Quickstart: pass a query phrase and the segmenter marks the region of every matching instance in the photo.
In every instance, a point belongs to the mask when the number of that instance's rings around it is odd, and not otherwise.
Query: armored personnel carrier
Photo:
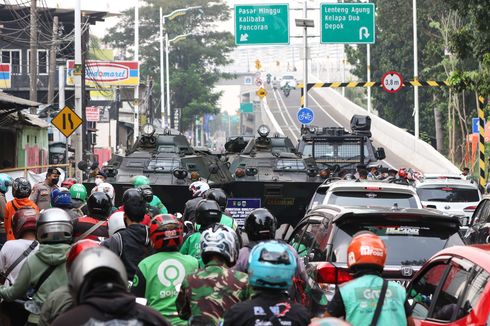
[[[294,225],[302,218],[309,201],[315,190],[323,179],[317,175],[319,171],[313,158],[302,158],[296,151],[290,139],[276,135],[269,138],[269,128],[263,124],[258,130],[259,137],[250,140],[239,155],[234,156],[230,163],[230,171],[234,180],[229,186],[231,197],[236,198],[261,199],[261,206],[268,208],[277,217],[280,224],[284,223]]]
[[[335,174],[341,172],[354,172],[356,168],[361,166],[365,167],[374,163],[378,163],[386,157],[383,148],[375,148],[372,143],[370,130],[371,126],[371,121],[370,116],[354,115],[351,120],[350,124],[351,128],[351,133],[341,127],[331,127],[323,128],[308,126],[302,126],[301,135],[298,145],[298,150],[304,158],[313,158],[322,173],[322,170],[329,174]]]
[[[152,188],[155,195],[159,196],[170,212],[181,212],[186,201],[190,199],[189,184],[201,178],[206,181],[212,186],[219,187],[226,187],[232,180],[231,176],[226,165],[213,155],[195,151],[191,146],[184,135],[167,129],[161,133],[157,133],[152,125],[144,125],[142,134],[132,148],[128,150],[125,156],[115,156],[103,169],[108,176],[107,182],[111,183],[119,196],[128,188],[132,187],[133,178],[138,175],[145,175],[150,179]],[[121,198],[116,198],[116,202],[120,202]]]

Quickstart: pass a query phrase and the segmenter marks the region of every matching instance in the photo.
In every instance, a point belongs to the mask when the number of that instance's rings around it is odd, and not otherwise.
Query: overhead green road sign
[[[372,3],[322,3],[320,12],[321,16],[321,43],[337,43],[360,44],[375,44],[375,5]]]
[[[238,45],[278,44],[289,44],[289,11],[288,4],[262,4],[258,5],[235,5],[235,43]]]

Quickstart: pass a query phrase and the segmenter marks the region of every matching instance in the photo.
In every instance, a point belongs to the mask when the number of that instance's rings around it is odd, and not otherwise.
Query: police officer
[[[308,325],[310,321],[310,316],[306,309],[301,305],[291,301],[286,290],[292,286],[292,280],[296,270],[296,259],[288,246],[277,241],[272,240],[260,243],[253,248],[250,254],[249,277],[249,284],[253,287],[254,293],[251,299],[234,305],[224,316],[224,326],[242,326],[269,325],[290,325],[297,326]]]
[[[57,168],[53,167],[49,167],[46,173],[46,179],[42,182],[40,182],[34,185],[30,198],[39,208],[41,210],[45,209],[50,208],[51,200],[51,194],[54,189],[58,188],[58,184],[61,173]]]
[[[348,266],[354,276],[353,280],[339,286],[327,307],[326,317],[344,317],[351,325],[387,325],[414,325],[409,304],[406,300],[406,290],[399,283],[384,280],[381,276],[386,260],[387,251],[383,241],[375,234],[366,231],[362,231],[354,235],[347,250]]]

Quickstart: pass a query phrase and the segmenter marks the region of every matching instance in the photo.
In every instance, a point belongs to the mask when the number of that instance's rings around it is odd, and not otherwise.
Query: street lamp
[[[308,107],[308,69],[307,46],[307,29],[314,27],[314,21],[311,19],[307,19],[307,3],[305,0],[304,5],[304,18],[300,19],[296,19],[295,22],[297,27],[303,27],[304,29],[303,33],[304,43],[304,75],[303,73],[304,79],[303,83],[304,85],[303,91],[304,93],[304,107]]]
[[[170,104],[169,83],[169,76],[168,53],[168,43],[169,43],[167,30],[165,31],[166,51],[166,71],[167,83],[166,87],[167,97],[167,105],[165,106],[164,78],[163,50],[163,27],[167,19],[172,20],[177,17],[184,15],[190,10],[198,9],[203,8],[200,6],[191,6],[191,7],[179,9],[175,10],[169,14],[165,15],[162,14],[162,9],[160,6],[160,76],[161,98],[161,108],[164,108],[163,112],[165,117],[164,125],[169,126],[169,108]]]

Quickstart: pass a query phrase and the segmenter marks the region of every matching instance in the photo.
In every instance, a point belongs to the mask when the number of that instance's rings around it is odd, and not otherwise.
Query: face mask
[[[97,185],[101,185],[99,184],[103,183],[103,180],[100,178],[96,178],[95,180],[95,184]]]
[[[51,179],[52,186],[53,185],[57,185],[59,181],[59,178],[53,178],[55,179]]]

